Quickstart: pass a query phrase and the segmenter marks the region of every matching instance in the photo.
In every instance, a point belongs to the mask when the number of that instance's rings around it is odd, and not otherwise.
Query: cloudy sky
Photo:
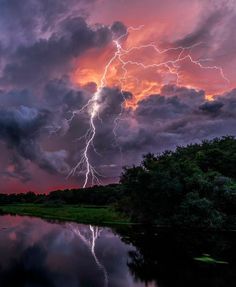
[[[236,134],[236,7],[236,0],[107,0],[0,0],[0,179],[1,183],[0,192],[22,192],[32,190],[40,193],[61,188],[71,188],[92,185],[92,173],[103,183],[117,182],[123,166],[139,163],[144,153],[151,152],[156,153],[182,145],[219,136]]]

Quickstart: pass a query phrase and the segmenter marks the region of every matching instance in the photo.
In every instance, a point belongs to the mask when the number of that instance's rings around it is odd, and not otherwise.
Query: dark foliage
[[[130,216],[130,217],[139,221],[146,222],[169,225],[178,225],[183,227],[210,228],[232,228],[235,226],[236,208],[236,138],[230,136],[219,139],[217,138],[210,141],[204,141],[200,144],[193,144],[186,147],[179,147],[174,151],[167,151],[159,155],[147,154],[144,159],[141,165],[129,168],[125,168],[121,177],[121,183],[124,189],[125,195],[119,208]]]
[[[49,206],[58,206],[64,204],[70,204],[93,205],[108,205],[112,204],[121,199],[122,195],[122,190],[121,185],[117,184],[111,184],[106,186],[94,186],[90,188],[81,189],[61,190],[53,191],[48,194],[36,194],[32,192],[17,194],[10,194],[8,195],[4,194],[0,194],[0,204],[21,203],[43,203]]]

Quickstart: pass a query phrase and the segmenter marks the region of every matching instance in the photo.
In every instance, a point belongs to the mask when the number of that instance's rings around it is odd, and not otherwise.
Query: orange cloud
[[[118,87],[133,94],[133,98],[126,103],[126,106],[135,108],[138,102],[150,94],[159,93],[163,85],[170,84],[176,84],[186,86],[197,89],[204,89],[207,95],[212,95],[216,93],[221,93],[229,88],[229,83],[222,76],[220,69],[214,68],[203,68],[199,65],[205,66],[214,67],[215,63],[201,62],[192,62],[200,60],[197,56],[197,46],[195,47],[183,50],[180,48],[172,47],[159,46],[147,39],[146,35],[151,35],[146,27],[137,31],[130,31],[128,36],[121,43],[123,49],[121,60],[118,58],[110,65],[105,78],[105,85]],[[116,47],[111,43],[108,47],[101,49],[94,49],[89,51],[74,63],[76,67],[71,76],[74,83],[84,88],[91,87],[91,82],[99,87],[106,66],[109,61],[116,51]],[[213,96],[208,96],[209,100]]]

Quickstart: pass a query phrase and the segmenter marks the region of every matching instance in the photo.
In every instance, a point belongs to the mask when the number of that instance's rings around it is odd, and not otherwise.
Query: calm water
[[[50,286],[55,287],[104,287],[108,286],[115,287],[140,287],[145,286],[149,287],[204,286],[225,286],[229,287],[234,286],[236,281],[235,256],[235,234],[196,234],[186,235],[155,230],[145,230],[141,227],[126,227],[111,229],[73,223],[60,223],[50,222],[36,218],[13,216],[0,216],[0,287],[46,287]],[[206,253],[215,259],[227,262],[227,264],[208,264],[194,260],[194,258]]]

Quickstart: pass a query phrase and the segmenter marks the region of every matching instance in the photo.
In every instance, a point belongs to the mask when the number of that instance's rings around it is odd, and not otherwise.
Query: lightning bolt
[[[176,85],[178,86],[180,82],[180,64],[186,60],[202,69],[218,71],[221,77],[229,84],[229,80],[225,75],[222,67],[206,65],[203,64],[211,60],[212,59],[194,59],[191,53],[192,49],[202,44],[201,42],[187,47],[173,47],[161,50],[155,43],[151,43],[143,45],[135,46],[125,49],[122,45],[122,41],[127,35],[128,37],[130,31],[139,31],[144,27],[143,25],[138,27],[129,27],[124,34],[113,40],[113,44],[115,49],[114,53],[106,64],[99,84],[96,91],[88,102],[79,110],[73,111],[71,118],[67,121],[70,122],[75,118],[74,117],[84,112],[87,112],[89,116],[89,127],[86,133],[83,137],[85,140],[85,146],[82,152],[80,161],[72,168],[68,176],[69,177],[77,173],[85,175],[84,179],[83,188],[87,186],[91,177],[91,184],[97,183],[100,184],[99,177],[102,177],[91,163],[89,154],[91,149],[97,153],[93,143],[96,135],[96,127],[95,120],[99,118],[99,113],[102,107],[102,93],[107,84],[107,77],[109,70],[114,62],[117,61],[120,63],[122,72],[119,81],[120,88],[123,99],[121,106],[121,111],[114,122],[114,127],[113,132],[117,143],[117,138],[116,131],[124,109],[126,105],[127,101],[124,94],[123,87],[127,79],[128,70],[127,65],[136,66],[142,69],[150,69],[152,68],[161,69],[165,68],[170,74],[175,76],[176,80]],[[158,56],[163,55],[169,55],[167,54],[174,51],[178,53],[174,59],[169,59],[163,62],[147,64],[141,61],[125,60],[124,58],[129,56],[132,52],[147,49],[147,48],[152,49]]]
[[[89,230],[80,230],[79,225],[73,224],[68,224],[69,228],[75,236],[77,236],[87,247],[90,251],[93,257],[95,262],[100,270],[102,271],[104,280],[104,287],[107,287],[108,285],[108,275],[106,270],[104,266],[100,261],[97,256],[95,250],[96,242],[100,235],[103,230],[103,228],[96,227],[91,225],[89,225]]]

